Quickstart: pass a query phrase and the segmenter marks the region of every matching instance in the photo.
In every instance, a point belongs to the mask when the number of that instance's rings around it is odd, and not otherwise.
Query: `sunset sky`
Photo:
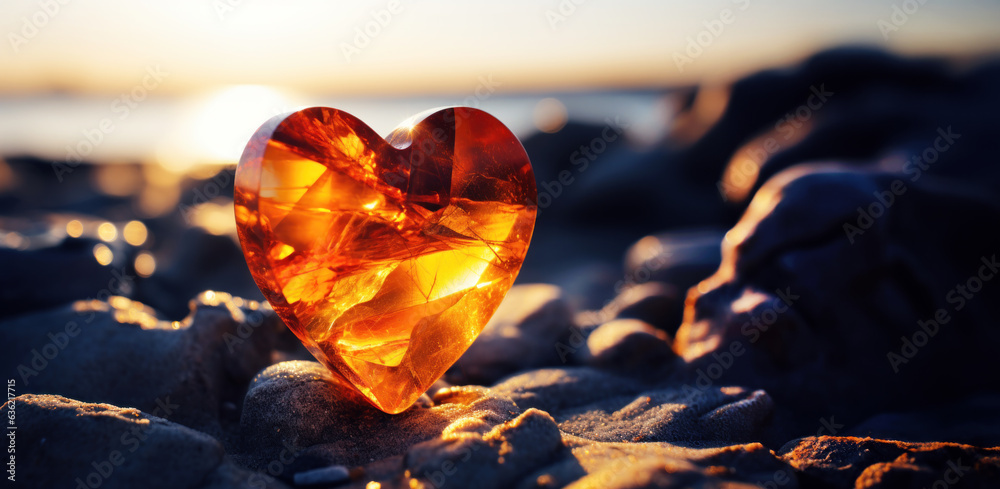
[[[150,65],[171,74],[159,93],[181,93],[232,84],[263,84],[316,93],[441,93],[469,91],[480,76],[491,75],[504,81],[504,91],[653,86],[694,81],[706,76],[724,76],[786,61],[838,43],[865,43],[905,52],[980,52],[1000,48],[1000,3],[984,1],[917,2],[852,0],[843,2],[740,0],[698,2],[629,0],[513,0],[501,2],[473,2],[453,0],[352,2],[241,0],[181,0],[166,2],[114,0],[6,0],[0,4],[0,30],[6,42],[0,50],[0,94],[57,91],[112,92],[134,86]],[[893,6],[920,5],[885,37],[879,21],[892,22]],[[705,47],[679,70],[675,60],[700,34]],[[367,29],[374,37],[358,36]]]
[[[181,169],[200,162],[233,164],[251,132],[270,116],[311,105],[329,105],[353,112],[384,134],[400,121],[432,106],[478,104],[522,135],[536,129],[533,119],[540,108],[564,107],[570,119],[599,121],[611,113],[635,121],[633,132],[657,136],[671,116],[657,94],[674,85],[726,81],[765,67],[786,65],[825,48],[847,44],[872,46],[904,54],[943,54],[969,56],[1000,52],[1000,2],[961,0],[942,2],[849,0],[840,2],[746,0],[688,1],[616,0],[511,0],[491,3],[450,0],[353,2],[244,0],[175,0],[167,2],[112,0],[3,0],[0,11],[0,155],[27,154],[64,160],[108,119],[112,122],[87,157],[95,161],[156,161]]]

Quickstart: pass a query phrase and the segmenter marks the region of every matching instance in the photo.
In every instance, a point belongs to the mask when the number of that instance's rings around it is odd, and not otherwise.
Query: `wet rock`
[[[78,302],[71,305],[0,322],[0,330],[8,341],[3,342],[0,368],[14,375],[21,393],[53,393],[85,401],[103,402],[132,407],[220,437],[224,425],[236,423],[235,409],[225,409],[224,405],[239,406],[245,387],[254,374],[269,363],[276,333],[284,327],[269,307],[209,290],[191,302],[192,313],[181,322],[162,321],[151,308],[121,297],[113,297],[107,301]]]
[[[522,370],[563,364],[565,358],[560,356],[557,344],[567,342],[573,326],[572,312],[561,290],[557,287],[545,284],[517,285],[509,291],[504,301],[474,343],[446,374],[446,379],[453,384],[477,384],[490,385],[505,376]]]
[[[86,487],[123,488],[143,487],[154,488],[203,488],[244,487],[252,483],[260,487],[285,487],[280,484],[271,484],[257,475],[234,466],[226,459],[222,445],[211,436],[135,409],[81,402],[59,396],[26,394],[9,401],[4,410],[13,402],[17,418],[17,478],[35,487],[76,487],[82,483]]]

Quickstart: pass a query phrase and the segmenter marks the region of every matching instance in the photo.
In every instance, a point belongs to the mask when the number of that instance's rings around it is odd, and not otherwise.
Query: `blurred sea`
[[[663,135],[673,110],[663,91],[619,91],[551,94],[497,94],[485,79],[476,93],[453,96],[376,97],[297,96],[263,86],[241,85],[187,97],[146,95],[141,92],[106,96],[53,94],[0,98],[0,156],[30,155],[50,160],[80,159],[98,163],[134,162],[141,163],[157,162],[168,168],[182,171],[199,164],[234,164],[253,131],[271,116],[312,106],[328,106],[344,110],[362,119],[384,136],[410,116],[435,107],[458,105],[478,107],[496,116],[523,139],[543,127],[552,130],[569,121],[603,125],[606,117],[618,117],[629,125],[629,141],[638,144],[655,142]]]

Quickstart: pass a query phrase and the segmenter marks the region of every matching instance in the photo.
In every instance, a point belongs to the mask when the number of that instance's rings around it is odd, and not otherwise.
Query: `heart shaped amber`
[[[449,108],[418,115],[383,139],[356,117],[336,109],[317,107],[270,119],[255,133],[241,157],[235,179],[235,204],[238,232],[249,268],[259,288],[281,318],[315,356],[346,383],[380,409],[391,414],[405,410],[459,358],[479,334],[512,285],[528,249],[537,210],[534,175],[528,157],[516,137],[493,116],[473,108]]]

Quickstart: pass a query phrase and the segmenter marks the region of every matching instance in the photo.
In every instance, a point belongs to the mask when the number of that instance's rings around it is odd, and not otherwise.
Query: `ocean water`
[[[663,90],[537,94],[503,94],[492,92],[485,80],[481,87],[467,95],[443,96],[376,97],[308,96],[292,94],[268,87],[243,85],[187,96],[158,96],[137,92],[103,96],[52,94],[0,98],[0,155],[32,155],[53,160],[81,160],[102,163],[131,162],[158,163],[172,169],[182,170],[203,164],[235,164],[252,132],[270,117],[311,106],[328,106],[344,110],[362,119],[383,136],[410,116],[429,109],[458,105],[478,107],[491,113],[503,122],[519,137],[524,138],[544,127],[552,130],[566,120],[597,124],[617,118],[629,125],[629,139],[639,144],[653,142],[664,134],[673,110],[669,96]]]

